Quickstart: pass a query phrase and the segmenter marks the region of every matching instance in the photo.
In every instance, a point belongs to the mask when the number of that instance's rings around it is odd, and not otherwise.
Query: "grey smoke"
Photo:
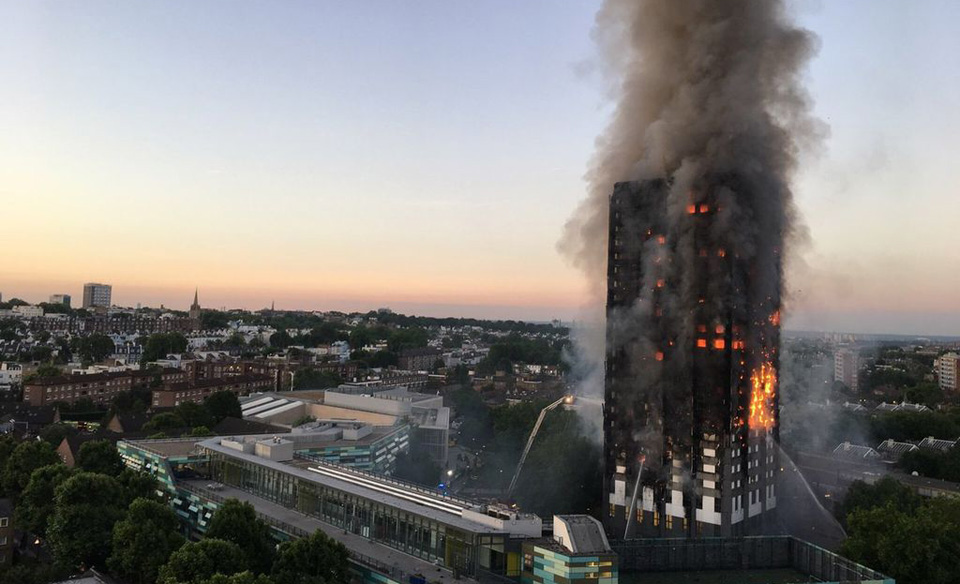
[[[587,195],[565,226],[559,249],[583,272],[593,287],[597,307],[601,306],[605,289],[609,197],[616,181],[666,179],[672,184],[667,204],[678,241],[686,239],[679,220],[689,202],[689,192],[719,177],[734,177],[717,190],[721,208],[714,226],[715,243],[756,268],[748,287],[748,306],[759,311],[779,306],[782,283],[781,261],[785,246],[799,230],[790,184],[801,154],[818,143],[826,128],[810,114],[811,100],[802,83],[803,69],[818,48],[814,35],[793,25],[784,0],[606,0],[597,15],[594,34],[612,83],[611,97],[616,103],[608,128],[597,140],[597,149],[586,175]],[[603,343],[580,344],[582,362],[603,363]],[[690,342],[692,323],[679,323],[675,331],[679,343]],[[622,326],[614,322],[613,330],[628,329],[641,320],[624,314]],[[677,294],[685,295],[682,273]],[[677,245],[691,254],[694,246]]]

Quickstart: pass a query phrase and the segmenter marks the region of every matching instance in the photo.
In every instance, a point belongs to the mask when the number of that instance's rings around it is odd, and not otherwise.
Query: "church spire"
[[[195,294],[193,303],[190,307],[189,312],[189,318],[195,322],[194,327],[199,329],[199,325],[201,318],[201,313],[202,313],[198,298],[198,288],[195,288]]]

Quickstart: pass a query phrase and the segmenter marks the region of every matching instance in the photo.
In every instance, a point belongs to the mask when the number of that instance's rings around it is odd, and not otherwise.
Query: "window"
[[[610,504],[609,509],[609,513],[610,517],[614,517],[615,515],[615,506],[614,504]]]
[[[655,510],[653,514],[653,523],[654,527],[659,526],[659,511]]]
[[[666,529],[671,530],[673,527],[673,516],[668,514],[666,518],[665,523]]]
[[[9,524],[9,518],[5,517],[1,517],[3,518],[0,518],[0,527],[7,527]]]

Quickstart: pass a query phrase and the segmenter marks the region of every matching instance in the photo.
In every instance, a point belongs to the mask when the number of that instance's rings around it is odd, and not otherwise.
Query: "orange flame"
[[[774,423],[774,414],[772,408],[772,400],[775,395],[777,380],[777,374],[771,362],[765,362],[751,373],[751,397],[749,411],[749,428],[754,429],[771,429]]]
[[[780,326],[781,317],[779,312],[781,311],[777,310],[772,313],[769,319],[771,324],[775,326]]]

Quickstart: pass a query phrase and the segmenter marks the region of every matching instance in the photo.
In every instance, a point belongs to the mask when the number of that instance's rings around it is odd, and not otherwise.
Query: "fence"
[[[737,538],[665,539],[637,539],[612,541],[611,545],[619,557],[621,572],[653,572],[723,570],[753,570],[791,568],[822,581],[831,582],[858,583],[877,582],[892,583],[893,580],[876,571],[851,561],[827,550],[790,536],[758,536]]]

